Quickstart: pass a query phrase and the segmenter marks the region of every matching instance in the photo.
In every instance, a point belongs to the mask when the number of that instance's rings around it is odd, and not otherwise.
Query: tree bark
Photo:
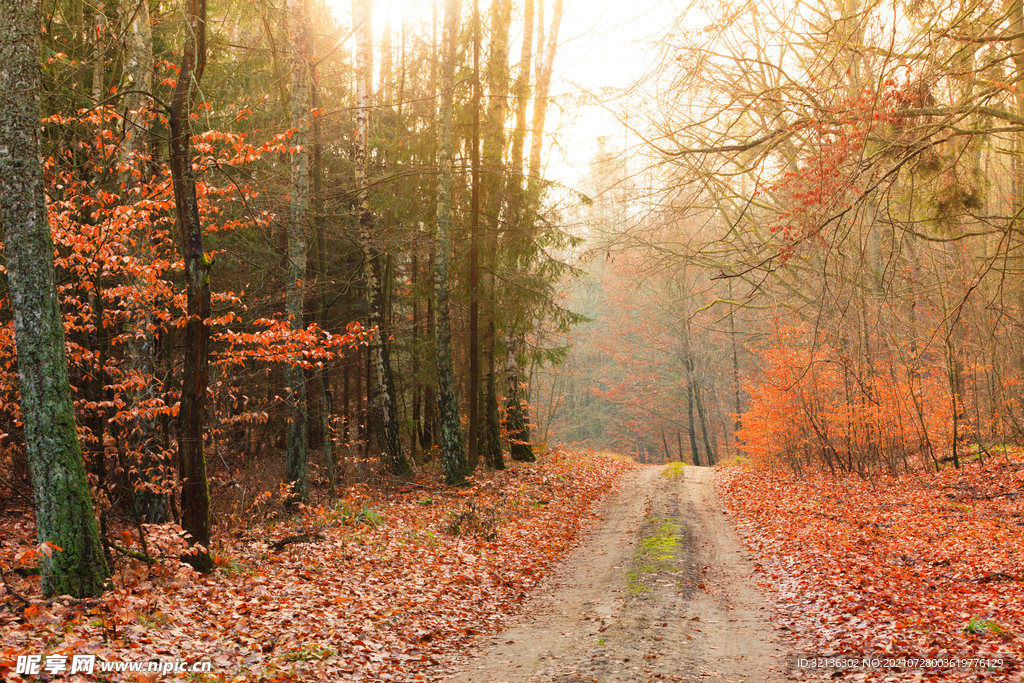
[[[190,541],[196,548],[185,559],[199,571],[209,571],[214,566],[208,551],[210,536],[209,508],[210,500],[203,443],[206,393],[208,385],[208,374],[211,298],[209,277],[212,261],[204,252],[202,227],[199,210],[195,175],[192,165],[190,141],[190,118],[206,62],[206,0],[188,0],[186,38],[170,111],[170,163],[179,231],[179,247],[183,257],[186,283],[187,317],[184,333],[185,344],[178,428],[179,473],[181,483],[182,528],[191,535]]]
[[[290,127],[295,130],[292,140],[295,151],[291,153],[291,195],[287,242],[286,316],[292,329],[304,328],[305,286],[308,243],[309,164],[307,127],[309,114],[308,39],[305,26],[306,18],[305,0],[288,0],[287,7],[292,68],[292,84],[290,100]],[[288,390],[288,424],[286,481],[291,485],[290,506],[308,501],[308,441],[307,402],[304,367],[293,362],[285,369],[285,380]]]
[[[500,421],[497,388],[497,303],[496,274],[498,267],[497,243],[500,231],[504,178],[502,159],[506,138],[504,126],[508,107],[509,79],[508,55],[509,51],[509,26],[511,19],[511,0],[492,0],[490,15],[491,40],[486,71],[488,91],[487,119],[483,139],[483,165],[487,176],[483,184],[485,217],[486,221],[485,266],[486,325],[483,339],[484,389],[483,412],[483,430],[480,449],[489,467],[498,470],[504,469],[503,451],[500,434]]]
[[[311,190],[312,209],[311,224],[316,236],[316,263],[318,282],[317,321],[321,328],[327,330],[330,301],[327,286],[327,262],[326,225],[323,219],[323,200],[322,181],[323,177],[321,117],[317,114],[311,121],[312,131]],[[317,371],[318,388],[321,399],[320,414],[323,439],[323,457],[327,471],[330,496],[335,494],[337,483],[337,467],[334,449],[335,438],[334,427],[334,396],[331,381],[329,362],[324,361]],[[306,57],[310,76],[311,100],[313,108],[318,110],[320,106],[320,86],[315,61],[307,52]]]
[[[40,51],[41,7],[38,0],[2,0],[0,7],[4,18],[0,31],[0,225],[5,229],[4,241],[14,325],[26,453],[35,497],[38,542],[50,544],[51,553],[40,558],[42,586],[44,595],[94,596],[104,592],[109,574],[103,554],[78,438],[65,353],[63,321],[59,307],[53,261],[54,249],[46,211],[40,140]]]
[[[473,11],[474,32],[473,45],[473,123],[470,153],[472,174],[471,181],[470,238],[470,270],[469,279],[470,299],[469,322],[469,370],[468,389],[469,467],[471,471],[477,466],[479,458],[480,430],[479,410],[480,406],[480,343],[479,322],[480,292],[479,276],[480,198],[480,118],[481,98],[480,67],[481,35],[479,0],[474,0]]]
[[[369,309],[369,324],[371,329],[376,328],[370,342],[371,361],[379,390],[375,424],[380,448],[387,469],[397,476],[408,476],[413,473],[403,451],[396,407],[395,386],[390,358],[390,346],[385,329],[385,288],[382,275],[382,254],[374,242],[373,217],[369,197],[369,185],[367,173],[368,142],[373,70],[371,37],[372,3],[368,0],[353,0],[353,22],[356,39],[357,107],[355,145],[355,178],[358,200],[360,246],[363,252]]]
[[[511,203],[510,218],[514,229],[521,232],[519,238],[513,242],[520,247],[512,249],[511,257],[517,268],[528,269],[528,263],[534,254],[531,201],[524,194],[523,174],[528,102],[530,91],[530,69],[533,57],[534,13],[534,0],[526,0],[524,8],[524,29],[517,77],[512,89],[515,100],[515,126],[512,137],[511,167],[508,179],[508,196]],[[508,322],[505,336],[508,395],[506,399],[506,417],[510,454],[513,460],[527,462],[536,461],[531,442],[527,405],[529,390],[519,358],[525,344],[525,334],[514,334],[513,328],[523,326],[522,320]]]
[[[440,101],[437,200],[437,230],[434,266],[434,284],[436,304],[436,317],[435,332],[440,442],[446,481],[449,485],[461,484],[469,472],[469,465],[463,444],[458,406],[455,397],[451,350],[451,335],[448,272],[450,255],[451,197],[453,166],[453,133],[456,49],[460,0],[446,0],[445,5],[442,46],[443,54]]]

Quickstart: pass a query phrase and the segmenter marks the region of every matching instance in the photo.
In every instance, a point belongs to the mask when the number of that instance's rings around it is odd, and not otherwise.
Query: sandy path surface
[[[483,643],[481,651],[461,664],[460,671],[445,681],[481,683],[609,683],[613,681],[717,681],[771,683],[785,680],[784,647],[772,628],[769,611],[756,586],[752,568],[723,511],[712,486],[712,469],[686,466],[681,471],[650,466],[631,474],[620,486],[580,548],[568,557],[554,578],[538,590],[516,624]]]

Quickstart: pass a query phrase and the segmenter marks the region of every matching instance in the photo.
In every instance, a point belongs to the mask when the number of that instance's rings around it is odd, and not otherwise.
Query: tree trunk
[[[104,57],[104,43],[107,31],[107,23],[103,2],[97,2],[93,19],[93,36],[92,57],[93,63],[92,86],[92,97],[93,103],[98,103],[104,98],[104,68],[106,61]]]
[[[206,0],[188,0],[186,39],[172,101],[170,116],[170,163],[179,231],[179,246],[185,264],[187,321],[184,332],[184,355],[178,429],[179,474],[181,482],[182,528],[191,535],[190,542],[197,548],[185,559],[199,571],[209,571],[213,565],[208,549],[210,537],[209,508],[210,500],[203,446],[205,405],[208,382],[208,367],[211,300],[209,277],[212,261],[203,251],[203,233],[197,197],[196,180],[192,166],[190,143],[190,118],[206,62]]]
[[[702,436],[705,449],[706,458],[709,466],[715,465],[717,459],[714,450],[711,445],[708,434],[706,417],[704,403],[701,396],[700,386],[698,384],[695,388],[695,400],[699,419],[701,424]]]
[[[152,318],[145,297],[140,297],[131,311],[135,333],[128,341],[131,371],[139,380],[136,388],[130,392],[130,402],[144,412],[129,427],[127,443],[133,457],[138,475],[129,479],[134,490],[135,504],[142,520],[148,523],[163,523],[170,520],[169,494],[160,490],[169,479],[159,441],[156,421],[144,415],[159,399],[155,357],[156,349]],[[140,0],[121,5],[122,21],[126,35],[125,66],[131,90],[125,97],[125,139],[122,145],[122,160],[130,170],[122,178],[122,197],[128,203],[130,188],[150,178],[148,143],[150,133],[147,93],[152,91],[153,49],[148,2]],[[147,227],[140,227],[134,236],[137,246],[135,257],[146,266],[152,261]],[[147,286],[143,278],[133,284],[139,290]]]
[[[506,428],[508,435],[510,455],[514,461],[527,462],[534,462],[536,458],[530,440],[530,434],[527,419],[527,413],[523,405],[525,398],[521,395],[522,385],[521,367],[518,361],[517,351],[522,345],[522,338],[514,340],[506,338],[506,369],[507,391],[505,406]]]
[[[379,392],[375,423],[381,453],[388,471],[399,476],[410,476],[412,470],[403,452],[397,414],[395,387],[390,358],[390,346],[385,329],[385,288],[382,275],[381,252],[374,242],[373,217],[369,199],[369,185],[367,173],[369,119],[373,75],[371,14],[372,4],[370,0],[353,0],[353,21],[356,39],[357,108],[355,144],[355,179],[358,196],[359,229],[360,245],[363,252],[369,309],[369,326],[374,330],[370,345],[371,361]]]
[[[511,204],[509,213],[514,230],[522,231],[523,237],[517,240],[510,257],[517,270],[526,270],[534,253],[531,206],[524,194],[523,173],[528,101],[530,92],[529,81],[533,50],[534,1],[526,0],[524,8],[524,29],[517,77],[512,89],[515,100],[515,127],[512,137],[511,166],[507,184],[507,195]],[[531,462],[536,459],[531,445],[527,409],[529,394],[529,383],[524,381],[524,373],[519,361],[524,345],[524,334],[513,334],[513,328],[522,329],[523,321],[514,319],[507,322],[505,339],[506,347],[508,394],[506,401],[506,418],[512,460]]]
[[[433,457],[434,435],[436,433],[437,391],[428,391],[425,386],[422,398],[423,408],[418,437],[420,446],[424,453],[424,461],[428,461]],[[426,296],[424,320],[421,327],[426,338],[435,339],[435,321],[433,301],[433,269],[436,253],[436,232],[434,240],[428,240],[428,273],[431,282],[430,293]],[[439,65],[437,36],[438,18],[438,2],[432,3],[430,79],[433,94],[437,96],[438,72]],[[437,157],[438,125],[438,107],[431,107],[431,139],[433,143],[431,157],[436,165]],[[436,217],[436,194],[434,211]]]
[[[460,0],[446,0],[442,44],[443,56],[439,121],[440,126],[438,162],[436,250],[434,264],[434,284],[436,304],[436,320],[435,331],[440,441],[445,478],[449,485],[460,484],[470,472],[462,438],[459,412],[454,393],[454,382],[452,362],[448,271],[450,254],[451,200],[453,165],[453,133],[456,48]]]
[[[327,283],[327,264],[326,225],[323,219],[323,202],[322,181],[323,177],[321,116],[317,115],[311,120],[312,134],[311,191],[312,209],[311,226],[315,233],[316,245],[316,263],[318,283],[317,320],[321,329],[327,330],[329,302]],[[337,484],[337,468],[334,450],[335,437],[334,426],[334,396],[331,382],[329,361],[324,361],[317,371],[318,388],[321,399],[320,414],[323,439],[323,457],[328,477],[329,495],[334,496]],[[312,107],[316,110],[320,108],[319,91],[319,80],[316,68],[316,61],[307,52],[306,57],[309,71]]]
[[[480,293],[479,275],[480,199],[480,118],[481,98],[480,67],[481,35],[479,0],[474,0],[473,18],[474,26],[473,51],[473,122],[470,154],[472,174],[471,181],[470,238],[470,270],[469,279],[470,299],[469,322],[469,370],[468,391],[469,465],[470,471],[476,468],[479,459],[480,433],[479,411],[480,407],[480,350],[479,315]]]
[[[531,183],[536,187],[540,178],[540,166],[547,104],[554,58],[558,48],[558,36],[563,10],[563,0],[555,0],[550,25],[547,29],[547,40],[546,53],[540,53],[544,48],[545,27],[543,26],[542,1],[538,13],[538,57],[536,67],[536,80],[530,162],[528,172]]]
[[[65,353],[63,323],[58,301],[53,260],[54,249],[46,211],[40,141],[40,3],[36,0],[3,0],[0,5],[4,19],[0,28],[0,160],[0,225],[4,227],[10,298],[13,314],[26,454],[35,495],[38,542],[51,544],[52,553],[41,558],[42,592],[47,595],[95,596],[104,591],[109,574],[103,554],[78,438]]]
[[[700,456],[697,444],[696,435],[696,428],[694,416],[694,404],[695,402],[692,372],[693,365],[691,360],[688,357],[685,361],[687,375],[687,396],[688,430],[693,464],[697,466],[701,466]]]
[[[366,408],[363,404],[363,393],[362,388],[363,374],[362,369],[363,348],[361,345],[356,347],[353,359],[347,365],[347,371],[353,378],[352,396],[354,404],[349,413],[355,426],[354,437],[354,442],[368,442],[365,420]]]
[[[418,245],[412,248],[410,269],[411,273],[412,311],[412,338],[414,351],[411,355],[410,366],[413,383],[412,414],[412,425],[410,447],[410,457],[413,462],[425,462],[418,457],[418,453],[423,385],[421,375],[420,360],[423,354],[419,352],[423,343],[420,319],[420,305],[419,296],[421,289],[421,278],[418,254]]]
[[[504,469],[497,390],[497,359],[496,352],[498,307],[497,303],[496,274],[498,267],[497,245],[500,229],[504,180],[502,160],[505,144],[505,120],[508,107],[509,77],[508,55],[509,51],[509,25],[511,21],[511,0],[492,0],[490,16],[491,40],[487,66],[488,103],[486,125],[483,137],[483,163],[487,178],[483,185],[485,218],[486,222],[485,263],[486,324],[483,341],[484,383],[482,453],[489,467],[498,470]]]
[[[739,369],[737,335],[735,323],[735,305],[730,302],[729,318],[729,331],[731,343],[731,354],[733,378],[734,410],[733,425],[734,432],[738,432],[742,428],[741,415],[741,382]],[[730,301],[732,301],[732,282],[730,279],[728,283]]]
[[[288,0],[287,9],[292,69],[292,84],[290,100],[290,127],[296,131],[293,137],[295,151],[291,153],[291,196],[287,238],[286,314],[292,330],[303,327],[308,237],[309,167],[307,124],[309,115],[308,39],[305,26],[306,14],[303,0]],[[291,494],[288,500],[289,507],[308,501],[308,441],[307,402],[304,367],[293,362],[285,368],[285,380],[288,391],[288,423],[286,481],[291,485]]]
[[[525,0],[523,20],[523,38],[516,80],[511,89],[515,98],[515,127],[512,138],[511,162],[513,166],[509,180],[510,185],[514,183],[514,189],[522,191],[523,187],[523,171],[525,147],[527,111],[530,92],[530,71],[533,57],[534,19],[534,0]]]

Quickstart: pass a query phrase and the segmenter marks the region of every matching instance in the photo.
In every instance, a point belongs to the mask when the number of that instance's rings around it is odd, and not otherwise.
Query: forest
[[[716,493],[767,580],[761,589],[805,645],[848,652],[976,653],[1018,661],[992,677],[1020,675],[1020,483],[1024,432],[1024,0],[912,0],[638,3],[635,20],[552,0],[21,0],[1,0],[0,26],[0,673],[29,681],[49,659],[88,651],[108,663],[134,648],[140,657],[204,659],[191,680],[441,680],[480,636],[500,632],[602,517],[603,502],[628,492],[644,466],[669,463],[658,486],[694,487],[688,467],[714,467]],[[631,77],[584,86],[586,45],[642,44],[642,60],[621,53]],[[838,509],[866,547],[828,544],[845,535]],[[938,552],[950,533],[970,553]],[[935,600],[905,598],[913,590],[936,590]],[[920,550],[897,550],[899,538],[915,538]],[[840,608],[858,590],[860,608]]]

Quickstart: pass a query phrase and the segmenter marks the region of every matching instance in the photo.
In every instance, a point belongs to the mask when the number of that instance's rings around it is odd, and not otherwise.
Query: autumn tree
[[[1019,302],[996,294],[1018,276],[1010,265],[1017,247],[1015,202],[1019,166],[1014,159],[1021,124],[1019,95],[1008,85],[1020,75],[1019,55],[1014,54],[1013,14],[961,3],[901,7],[857,1],[746,7],[716,6],[706,31],[698,34],[678,25],[663,36],[663,61],[632,94],[656,103],[641,110],[646,120],[637,125],[649,163],[638,175],[652,189],[649,211],[616,237],[615,246],[641,250],[663,264],[689,264],[730,285],[709,287],[700,310],[719,310],[729,336],[734,378],[740,374],[734,316],[741,309],[756,324],[744,330],[753,351],[750,373],[764,383],[746,386],[757,397],[791,372],[778,364],[805,363],[795,374],[814,375],[818,363],[836,363],[837,374],[821,373],[817,384],[789,397],[802,409],[807,431],[782,458],[857,470],[958,464],[970,440],[980,448],[1021,438],[1015,353],[1010,352]],[[740,432],[749,440],[765,419],[788,419],[773,411],[752,415]],[[789,342],[812,353],[786,355],[769,342],[782,328]],[[756,403],[758,412],[781,403],[777,398]],[[699,417],[698,382],[692,404]],[[898,403],[879,410],[893,396]]]
[[[186,37],[169,112],[170,138],[170,162],[179,232],[178,243],[184,262],[187,301],[181,399],[178,434],[179,464],[181,487],[182,526],[191,536],[191,542],[198,547],[187,559],[197,570],[208,571],[213,567],[209,552],[210,532],[209,506],[210,498],[204,444],[204,423],[209,371],[210,316],[211,308],[210,271],[213,259],[204,251],[204,231],[200,213],[191,153],[191,119],[206,63],[206,0],[188,0]]]

